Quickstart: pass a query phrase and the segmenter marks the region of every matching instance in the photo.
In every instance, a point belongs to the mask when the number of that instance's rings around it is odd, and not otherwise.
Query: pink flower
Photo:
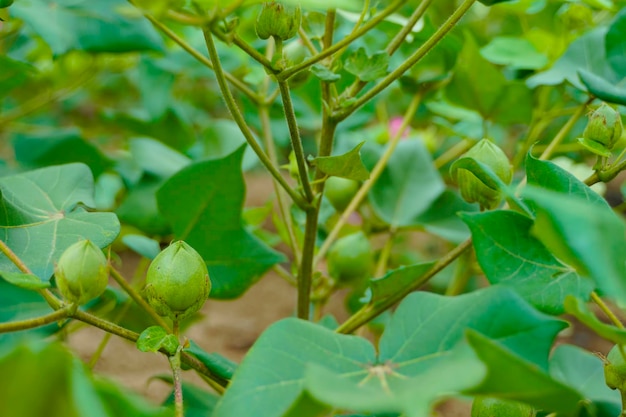
[[[403,122],[403,118],[401,117],[393,117],[389,122],[389,134],[391,138],[395,137],[396,135],[399,131],[401,127]],[[402,138],[406,138],[408,136],[409,132],[409,130],[407,126],[402,134]]]

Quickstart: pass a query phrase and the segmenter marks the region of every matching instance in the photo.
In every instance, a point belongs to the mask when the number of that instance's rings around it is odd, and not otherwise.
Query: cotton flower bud
[[[279,2],[274,1],[264,3],[260,12],[257,18],[255,29],[259,38],[263,39],[267,39],[271,36],[283,41],[287,40],[293,37],[297,34],[300,27],[302,18],[300,6],[292,7],[283,5]]]
[[[466,201],[472,203],[477,202],[483,209],[492,209],[497,207],[501,200],[501,194],[500,190],[485,183],[475,175],[475,173],[468,169],[457,167],[453,164],[451,168],[452,174],[456,179],[458,185],[462,196]],[[509,184],[512,179],[512,170],[508,159],[504,152],[496,145],[487,139],[482,139],[461,157],[464,158],[471,158],[489,167],[505,184]]]
[[[59,290],[64,299],[70,303],[81,305],[101,295],[106,289],[108,282],[108,275],[109,271],[108,262],[101,249],[89,240],[82,240],[73,244],[66,249],[61,256],[57,264],[55,271],[56,283]]]
[[[622,135],[622,123],[620,113],[604,102],[598,108],[589,115],[589,121],[583,133],[583,137],[578,139],[583,146],[590,151],[598,155],[607,157],[611,155],[611,151]]]
[[[180,320],[196,312],[203,306],[210,292],[211,285],[206,264],[202,258],[193,248],[183,241],[176,241],[157,255],[149,266],[146,279],[145,294],[149,303],[159,315],[168,317],[174,320]]]

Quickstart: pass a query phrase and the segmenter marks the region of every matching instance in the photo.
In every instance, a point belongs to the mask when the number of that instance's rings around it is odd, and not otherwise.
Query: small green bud
[[[622,392],[626,392],[626,362],[618,345],[615,345],[610,351],[605,361],[604,368],[605,380],[608,387],[614,390],[616,389]]]
[[[487,397],[477,397],[473,402],[471,412],[471,417],[531,417],[535,416],[535,410],[529,405],[523,403]]]
[[[359,182],[349,179],[334,176],[327,178],[324,189],[324,194],[333,206],[338,212],[343,212],[360,188]]]
[[[101,249],[89,240],[82,240],[73,244],[66,249],[61,256],[57,264],[55,271],[56,283],[59,291],[65,300],[71,303],[81,305],[101,295],[106,289],[108,282],[108,262]]]
[[[371,245],[369,241],[363,232],[358,232],[343,237],[337,240],[330,250],[327,257],[329,275],[334,278],[340,283],[347,283],[370,277],[373,269],[373,253]]]
[[[456,180],[462,196],[469,203],[478,202],[482,208],[488,209],[492,209],[498,206],[501,200],[501,194],[500,190],[492,188],[480,180],[474,173],[467,169],[463,168],[457,168],[453,165],[451,169],[453,176],[456,176]],[[512,179],[512,170],[508,159],[504,152],[496,145],[487,139],[482,139],[461,157],[471,158],[488,166],[505,184],[509,184]]]
[[[145,293],[147,300],[159,315],[169,317],[173,320],[183,319],[199,310],[205,302],[211,289],[211,285],[206,264],[202,258],[193,248],[183,241],[176,241],[157,255],[148,268],[146,280]]]
[[[287,6],[275,1],[264,3],[260,12],[257,18],[255,29],[259,38],[264,39],[268,39],[271,35],[282,41],[288,40],[297,34],[300,27],[302,18],[300,6],[293,7]]]
[[[622,123],[620,113],[604,102],[598,108],[589,115],[589,121],[583,133],[583,137],[578,139],[581,144],[587,149],[595,154],[607,157],[611,156],[611,151],[622,136]]]
[[[10,6],[13,4],[14,0],[0,0],[0,9],[9,7]]]

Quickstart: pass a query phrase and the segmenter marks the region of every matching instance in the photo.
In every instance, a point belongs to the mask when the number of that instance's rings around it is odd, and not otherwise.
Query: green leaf
[[[211,416],[219,397],[207,390],[188,383],[183,383],[182,386],[184,414],[185,417],[204,417]],[[168,406],[173,408],[175,400],[174,397],[174,392],[173,390],[163,403],[163,406]]]
[[[594,404],[597,416],[616,416],[620,414],[621,408],[621,399],[619,393],[607,387],[604,376],[604,364],[598,356],[572,345],[559,345],[555,349],[550,360],[550,373],[553,378],[578,391],[588,401]]]
[[[610,208],[606,200],[578,179],[572,174],[552,162],[540,160],[529,154],[526,159],[526,171],[528,184],[537,186],[551,190],[569,194],[586,200],[591,203],[599,205],[608,209]]]
[[[122,242],[132,250],[144,257],[148,259],[153,259],[159,254],[161,250],[159,242],[155,240],[142,235],[131,234],[123,235]]]
[[[193,341],[190,341],[189,347],[184,349],[184,351],[193,355],[211,370],[213,373],[227,381],[231,379],[237,368],[238,364],[232,361],[218,353],[208,353],[205,351],[197,344]]]
[[[11,176],[0,178],[0,190],[2,197],[0,204],[0,237],[41,280],[48,281],[53,273],[54,265],[66,248],[80,239],[88,239],[101,248],[108,247],[119,233],[120,227],[117,217],[112,213],[89,213],[82,206],[93,207],[93,178],[89,169],[86,165],[76,163],[45,168]],[[0,255],[0,271],[17,271],[16,267],[4,255]]]
[[[322,64],[318,63],[313,65],[312,65],[310,70],[313,75],[322,81],[333,82],[338,80],[342,77],[340,75],[332,71],[327,67]]]
[[[363,81],[369,82],[383,77],[387,74],[390,58],[388,53],[384,51],[379,51],[370,56],[365,49],[361,47],[350,55],[347,58],[344,66],[346,71],[356,76]]]
[[[606,34],[605,42],[606,54],[607,59],[611,67],[619,77],[626,77],[626,9],[621,9],[615,16]]]
[[[579,403],[583,398],[581,394],[572,388],[552,378],[546,370],[539,368],[534,364],[515,354],[505,347],[474,330],[467,330],[467,337],[470,344],[477,354],[488,367],[487,378],[477,387],[469,391],[469,393],[499,397],[528,403],[536,408],[573,417],[578,415]]]
[[[445,96],[455,104],[478,111],[484,118],[488,118],[498,105],[500,97],[507,83],[503,74],[492,64],[481,57],[478,47],[473,37],[467,35],[455,67],[451,81],[445,88]]]
[[[305,385],[310,393],[319,400],[331,405],[337,409],[346,409],[370,413],[400,413],[408,417],[420,417],[430,415],[430,411],[436,402],[445,394],[460,392],[474,385],[484,376],[485,368],[477,359],[474,353],[466,346],[462,345],[447,352],[438,353],[437,365],[429,367],[413,377],[408,377],[405,373],[398,371],[394,364],[365,365],[365,370],[341,375],[320,364],[312,364],[307,367]]]
[[[213,286],[211,296],[217,298],[232,298],[240,295],[274,264],[282,261],[284,257],[261,242],[242,226],[242,210],[245,192],[245,185],[240,167],[244,150],[243,145],[231,154],[223,158],[194,163],[180,171],[168,180],[158,191],[157,198],[159,209],[172,226],[176,239],[184,240],[198,251],[207,263]]]
[[[253,408],[257,417],[282,416],[301,395],[304,387],[304,376],[307,363],[320,363],[339,372],[351,372],[364,371],[361,364],[375,361],[375,350],[368,340],[353,336],[340,335],[313,323],[290,318],[274,323],[261,335],[242,362],[230,383],[229,388],[222,397],[214,411],[213,417],[225,417],[246,415]]]
[[[605,50],[605,37],[607,33],[607,27],[597,27],[581,36],[572,42],[564,54],[547,70],[539,73],[527,79],[526,83],[531,89],[541,85],[557,85],[567,81],[580,90],[585,90],[584,86],[580,81],[578,74],[581,70],[585,70],[608,81],[612,82],[617,81],[614,73],[607,61]]]
[[[620,87],[586,70],[582,69],[579,72],[579,77],[589,92],[599,99],[607,102],[626,105],[626,88]]]
[[[499,65],[506,65],[516,69],[529,69],[534,70],[543,68],[548,62],[547,57],[538,51],[531,42],[524,38],[510,37],[503,36],[494,38],[484,47],[480,51],[482,56],[490,62]]]
[[[58,165],[75,162],[81,162],[89,166],[94,176],[98,177],[108,168],[112,165],[111,160],[103,155],[99,149],[84,139],[78,129],[61,129],[37,134],[13,134],[13,144],[15,151],[15,158],[22,165],[28,168],[36,168],[54,165]]]
[[[570,295],[566,297],[565,304],[565,312],[574,316],[583,324],[594,331],[597,335],[614,343],[619,344],[626,344],[626,330],[621,329],[611,325],[602,322],[592,313],[584,302],[573,296]]]
[[[334,176],[361,181],[369,179],[369,172],[365,167],[360,156],[360,149],[366,142],[362,142],[347,153],[341,155],[326,157],[321,157],[313,158],[310,162],[325,174],[329,176]]]
[[[564,323],[539,313],[508,289],[493,287],[457,297],[448,297],[421,292],[411,294],[400,304],[380,340],[378,357],[369,341],[359,337],[337,334],[319,325],[296,319],[286,319],[272,325],[262,334],[238,368],[227,390],[215,410],[215,417],[238,416],[252,408],[262,417],[289,415],[296,416],[305,403],[304,388],[321,403],[359,412],[402,412],[409,416],[422,416],[439,399],[479,384],[484,376],[484,367],[470,351],[462,346],[465,329],[473,328],[489,336],[494,344],[505,347],[532,365],[534,370],[547,369],[549,349],[555,336],[563,327]]]
[[[516,123],[524,123],[530,120],[533,100],[530,90],[522,83],[518,81],[508,81],[499,69],[482,57],[475,41],[471,36],[467,35],[450,82],[446,87],[445,92],[446,97],[453,103],[477,111],[483,118],[505,124]]]
[[[370,280],[372,294],[370,302],[371,304],[384,299],[396,293],[401,289],[406,287],[416,280],[431,268],[434,264],[434,262],[429,262],[408,266],[404,266],[388,272],[382,277]]]
[[[130,150],[134,160],[141,169],[157,177],[165,179],[170,177],[181,169],[190,164],[191,160],[183,154],[156,140],[149,138],[135,138],[130,140],[129,144]]]
[[[50,46],[54,55],[58,56],[73,50],[81,50],[91,52],[108,52],[117,53],[135,51],[164,51],[164,43],[154,28],[144,18],[129,18],[120,14],[118,10],[128,4],[122,0],[112,0],[104,2],[94,2],[87,0],[60,0],[53,3],[43,0],[21,0],[12,7],[12,14],[21,19]]]
[[[151,326],[144,330],[140,335],[136,343],[138,349],[143,352],[156,352],[163,348],[171,355],[174,354],[179,346],[178,338],[174,335],[166,332],[166,330],[159,326]]]
[[[626,273],[623,254],[626,250],[626,229],[622,220],[609,208],[578,197],[528,186],[522,194],[536,206],[536,220],[531,232],[557,257],[577,270],[579,274],[592,278],[603,293],[621,303],[626,303]]]
[[[144,177],[141,182],[131,188],[125,196],[116,211],[121,222],[134,226],[149,235],[165,235],[171,233],[171,229],[162,215],[158,212],[156,193],[163,183],[161,180],[157,180],[152,177],[148,178]]]
[[[580,276],[557,260],[545,247],[541,242],[529,233],[534,221],[514,211],[497,210],[483,213],[462,213],[461,217],[468,225],[472,232],[472,239],[478,262],[490,283],[511,287],[536,308],[547,313],[556,315],[564,313],[564,300],[569,293],[587,299],[594,286],[593,282]]]
[[[470,237],[470,231],[466,224],[462,221],[458,215],[459,212],[470,212],[478,210],[477,204],[471,204],[466,202],[455,192],[451,190],[445,190],[432,204],[427,210],[414,219],[413,224],[422,227],[430,233],[443,238],[453,243],[459,244]]]
[[[127,416],[138,417],[168,417],[172,415],[170,410],[150,404],[144,399],[124,388],[101,378],[94,378],[78,358],[73,355],[67,348],[58,343],[32,343],[16,345],[8,352],[0,353],[0,374],[12,376],[9,384],[5,383],[0,391],[0,415],[11,416],[78,417],[82,416],[105,417]]]
[[[446,189],[439,173],[434,166],[430,154],[420,140],[407,140],[399,143],[383,172],[370,191],[369,200],[376,213],[382,220],[395,227],[414,225],[414,219],[427,210],[431,205]]]
[[[20,272],[10,272],[0,271],[0,277],[9,283],[18,287],[29,290],[35,290],[48,288],[52,285],[47,281],[43,281],[34,275]]]
[[[247,142],[238,126],[233,120],[223,119],[213,119],[202,134],[199,142],[197,153],[194,159],[213,159],[226,157]],[[251,147],[247,147],[245,151],[242,164],[244,171],[253,168],[258,162],[258,158]]]

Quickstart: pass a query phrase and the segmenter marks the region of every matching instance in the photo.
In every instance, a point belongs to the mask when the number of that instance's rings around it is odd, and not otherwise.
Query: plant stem
[[[453,146],[446,151],[438,157],[433,161],[434,166],[438,169],[457,158],[471,148],[475,143],[474,141],[468,139],[464,139]]]
[[[213,64],[216,77],[226,105],[231,115],[249,144],[266,168],[275,179],[285,190],[299,207],[306,208],[309,204],[294,190],[289,185],[256,141],[234,99],[225,79],[224,74],[211,32],[208,27],[203,29],[205,40],[209,55]]]
[[[177,44],[184,50],[201,63],[211,69],[214,69],[212,62],[198,51],[196,50],[183,39],[165,25],[157,20],[152,16],[150,14],[144,13],[144,15],[148,20],[168,37]],[[237,88],[251,100],[256,103],[260,102],[258,95],[247,86],[240,80],[231,74],[224,71],[223,75],[231,84]]]
[[[380,81],[348,107],[334,114],[336,120],[343,120],[378,94],[399,78],[434,48],[434,47],[458,22],[477,0],[464,0],[463,2],[432,36],[415,52],[410,56],[397,68]]]
[[[401,31],[396,34],[396,35],[388,45],[386,49],[387,52],[390,56],[394,54],[401,45],[417,23],[423,16],[426,11],[433,1],[434,0],[422,0],[419,5],[414,11],[405,25]]]
[[[111,267],[110,270],[110,274],[122,289],[145,311],[146,311],[155,322],[157,324],[162,327],[167,331],[170,331],[170,327],[166,321],[160,316],[156,312],[142,297],[133,286],[131,286],[121,274],[115,268]]]
[[[608,306],[599,296],[594,290],[591,294],[591,298],[594,302],[603,312],[611,321],[615,326],[621,329],[624,329],[624,326],[617,316],[613,312]]]
[[[457,295],[462,294],[466,287],[471,276],[470,260],[471,252],[464,252],[459,258],[455,269],[453,278],[446,290],[445,295],[448,296],[453,296]]]
[[[580,106],[574,114],[568,120],[562,127],[538,159],[544,160],[549,159],[552,155],[556,147],[562,142],[578,120],[585,112],[588,105],[595,99],[593,96],[588,98],[588,100]]]
[[[177,347],[175,354],[168,357],[173,375],[174,394],[175,412],[175,417],[184,417],[183,394],[182,390],[181,369],[181,358],[182,344]],[[180,342],[179,335],[179,319],[173,319],[173,327],[172,331],[174,335]]]
[[[395,230],[390,229],[388,233],[387,238],[383,247],[380,253],[374,277],[378,278],[383,276],[386,272],[389,260],[393,246],[395,234]]]
[[[0,323],[0,334],[3,333],[12,332],[30,329],[43,326],[68,317],[68,311],[66,307],[52,312],[43,316],[23,320]]]
[[[302,260],[299,267],[298,280],[298,293],[297,308],[298,318],[309,320],[310,316],[310,295],[312,282],[313,266],[313,257],[315,249],[315,245],[317,236],[317,228],[319,208],[309,208],[306,212],[304,239],[302,251]]]
[[[344,38],[335,44],[298,64],[288,68],[277,74],[276,75],[279,79],[286,80],[297,73],[332,55],[336,52],[349,45],[355,40],[362,36],[370,30],[375,27],[388,16],[395,12],[399,7],[405,3],[405,0],[394,0],[391,4],[352,34]]]
[[[184,417],[183,396],[182,388],[181,371],[181,347],[179,347],[174,355],[168,357],[170,365],[172,370],[173,376],[174,393],[175,411],[175,417]]]
[[[370,174],[370,178],[362,184],[358,191],[350,202],[333,228],[320,248],[313,264],[317,265],[323,258],[338,235],[341,229],[346,223],[350,216],[363,200],[382,173],[401,138],[403,133],[409,124],[419,106],[421,99],[420,95],[416,93],[405,114],[401,125],[395,135],[390,141],[387,148],[375,166]]]
[[[472,245],[471,239],[468,239],[438,260],[427,272],[409,285],[386,298],[367,305],[358,311],[336,329],[338,333],[348,334],[353,332],[379,315],[401,300],[407,295],[416,290],[423,285],[452,262]]]
[[[305,197],[308,203],[312,202],[314,197],[308,175],[307,166],[302,143],[292,102],[289,87],[287,81],[280,81],[279,79],[278,83],[281,95],[285,116],[289,129],[291,142],[298,168],[300,180],[302,185]]]

